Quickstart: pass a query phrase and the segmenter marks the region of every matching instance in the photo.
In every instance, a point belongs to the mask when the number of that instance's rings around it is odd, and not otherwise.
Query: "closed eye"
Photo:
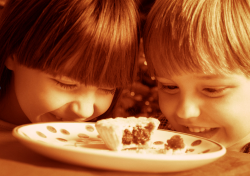
[[[103,93],[109,95],[107,94],[111,94],[114,95],[116,91],[116,89],[100,89],[101,93],[102,91]]]
[[[201,91],[207,96],[212,97],[218,97],[223,96],[228,89],[227,87],[222,87],[224,88],[205,88]]]
[[[159,84],[159,88],[165,92],[169,94],[175,94],[179,92],[179,87],[175,85],[167,85],[160,83]]]
[[[64,89],[71,90],[75,89],[76,87],[77,89],[77,84],[69,84],[63,83],[57,80],[53,80],[57,83],[55,84],[58,85]]]

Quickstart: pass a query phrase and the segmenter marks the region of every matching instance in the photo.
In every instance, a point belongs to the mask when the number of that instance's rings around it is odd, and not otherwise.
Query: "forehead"
[[[218,69],[216,68],[212,69],[202,68],[202,67],[191,70],[188,68],[182,67],[184,68],[178,68],[176,67],[168,69],[168,67],[164,67],[162,64],[161,69],[155,69],[155,76],[159,78],[168,78],[181,76],[188,75],[192,75],[197,78],[204,79],[222,78],[234,73],[238,74],[242,74],[242,72],[240,70],[236,71],[231,71],[228,69]]]
[[[167,75],[163,76],[158,76],[156,77],[159,82],[168,82],[170,80],[182,78],[187,79],[203,80],[207,81],[218,80],[226,80],[243,77],[246,78],[246,76],[242,73],[229,73],[221,74],[223,73],[218,74],[214,74],[194,73],[185,73],[187,74],[183,74],[171,76]]]
[[[148,65],[153,68],[155,76],[162,76],[169,75],[169,76],[185,74],[191,73],[204,74],[220,74],[236,72],[239,70],[237,67],[227,63],[226,59],[221,59],[212,55],[206,54],[204,52],[201,54],[197,52],[194,54],[187,53],[180,51],[178,52],[174,50],[170,50],[170,49],[164,46],[164,51],[161,50],[161,53],[156,53],[156,51],[151,49],[151,53],[149,53],[149,55],[148,59],[149,63]]]

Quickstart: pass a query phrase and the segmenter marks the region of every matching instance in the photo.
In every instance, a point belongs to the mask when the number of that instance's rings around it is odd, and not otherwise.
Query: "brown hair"
[[[147,19],[144,32],[144,46],[146,58],[150,69],[154,75],[166,75],[178,74],[184,71],[188,72],[221,73],[240,72],[250,76],[250,28],[250,6],[249,1],[243,1],[229,0],[225,1],[215,0],[157,0],[150,12]]]
[[[11,77],[11,72],[4,65],[7,58],[15,55],[20,64],[52,74],[58,74],[72,78],[88,85],[117,87],[115,98],[119,95],[122,87],[131,84],[134,79],[136,71],[136,62],[138,53],[139,39],[139,17],[136,4],[133,0],[36,0],[8,0],[5,6],[0,24],[0,75],[1,97],[4,95]]]

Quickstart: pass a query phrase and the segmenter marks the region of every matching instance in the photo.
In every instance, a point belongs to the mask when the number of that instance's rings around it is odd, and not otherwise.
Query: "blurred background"
[[[138,70],[137,77],[135,82],[132,86],[128,87],[124,90],[120,99],[118,102],[117,107],[115,111],[115,116],[125,117],[132,116],[155,116],[155,117],[160,115],[160,111],[158,101],[157,84],[155,78],[150,76],[147,65],[143,51],[142,40],[141,38],[140,53],[138,63]],[[155,1],[156,0],[138,0],[141,20],[141,29],[143,32],[143,29],[147,15]]]

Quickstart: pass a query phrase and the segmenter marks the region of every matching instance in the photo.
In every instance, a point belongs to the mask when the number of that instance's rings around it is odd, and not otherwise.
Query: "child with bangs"
[[[204,137],[214,140],[224,145],[228,150],[249,153],[250,131],[249,121],[250,117],[250,27],[250,2],[230,0],[225,1],[215,0],[157,0],[148,15],[144,30],[144,48],[148,66],[152,74],[158,80],[159,105],[163,114],[159,119],[162,121],[160,128],[170,129]]]
[[[17,125],[29,123],[57,121],[93,121],[112,116],[112,111],[123,88],[131,84],[135,77],[139,43],[139,17],[136,4],[134,0],[54,0],[7,0],[2,13],[0,21],[0,84],[1,88],[0,93],[0,128],[12,130]]]

